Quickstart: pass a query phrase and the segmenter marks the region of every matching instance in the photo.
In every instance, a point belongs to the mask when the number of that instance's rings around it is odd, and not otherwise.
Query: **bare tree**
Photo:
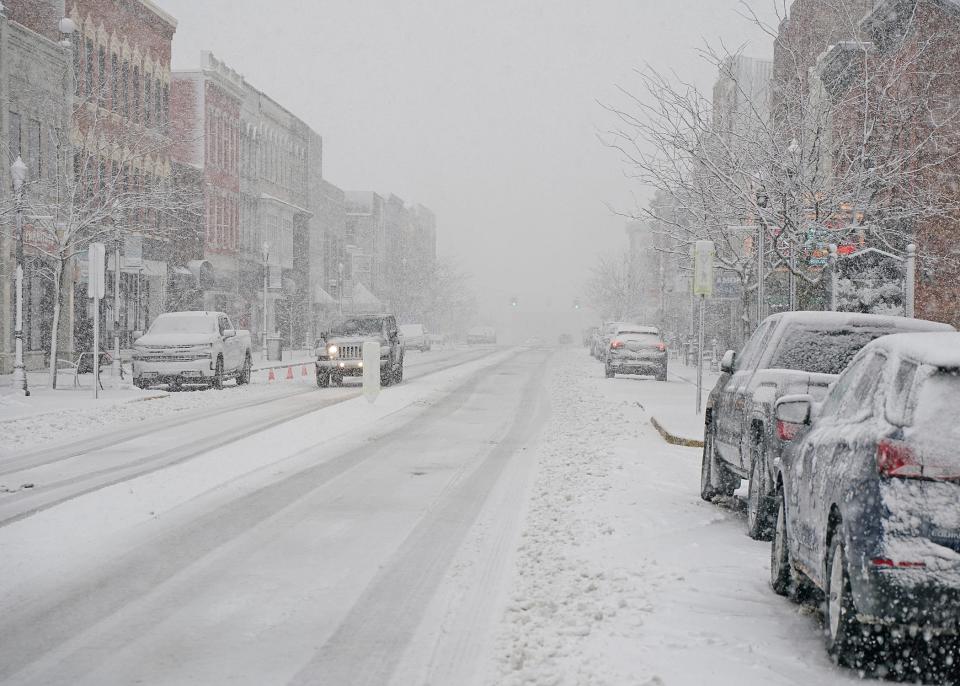
[[[662,204],[638,208],[631,214],[652,219],[669,238],[664,249],[687,253],[692,242],[705,238],[716,242],[718,268],[735,272],[741,278],[743,298],[776,268],[814,286],[822,279],[823,269],[809,258],[828,243],[857,247],[868,243],[901,253],[917,225],[932,218],[954,216],[960,203],[950,184],[930,180],[953,166],[960,147],[960,104],[937,96],[945,79],[957,79],[959,66],[939,59],[938,44],[947,37],[926,26],[920,40],[915,20],[907,15],[899,34],[874,28],[853,10],[865,4],[851,0],[832,0],[834,14],[848,22],[834,21],[832,29],[850,37],[818,55],[811,46],[825,37],[792,37],[765,23],[745,4],[746,16],[777,40],[778,61],[772,109],[729,72],[739,52],[707,46],[700,54],[733,82],[742,104],[733,122],[718,115],[711,97],[690,83],[649,68],[637,71],[641,83],[638,92],[622,89],[628,105],[608,107],[619,123],[604,140],[621,153],[633,178],[667,199],[667,212]],[[727,227],[756,225],[771,253],[761,270],[742,234]]]
[[[600,256],[592,269],[584,290],[584,298],[588,305],[600,313],[606,320],[621,320],[631,315],[639,309],[641,292],[639,274],[633,259],[629,252],[607,254]]]

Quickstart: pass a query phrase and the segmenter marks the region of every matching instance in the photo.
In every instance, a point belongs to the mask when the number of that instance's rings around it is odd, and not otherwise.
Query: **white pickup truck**
[[[235,329],[226,314],[220,312],[191,311],[166,313],[157,317],[146,333],[134,342],[133,375],[134,385],[141,388],[164,383],[175,389],[182,384],[200,384],[219,389],[226,378],[235,378],[238,385],[249,383],[252,369],[251,343],[249,331]]]

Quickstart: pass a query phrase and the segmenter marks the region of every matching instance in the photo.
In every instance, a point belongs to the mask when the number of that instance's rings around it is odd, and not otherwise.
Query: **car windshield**
[[[339,322],[333,325],[330,330],[330,335],[346,336],[369,335],[378,334],[382,332],[383,320],[378,318],[351,318]]]
[[[188,316],[163,316],[156,319],[148,330],[148,334],[211,334],[217,332],[217,320],[212,317]]]
[[[795,370],[812,373],[839,374],[865,345],[879,337],[892,332],[888,329],[850,328],[807,328],[795,327],[787,331],[769,363],[770,368]]]

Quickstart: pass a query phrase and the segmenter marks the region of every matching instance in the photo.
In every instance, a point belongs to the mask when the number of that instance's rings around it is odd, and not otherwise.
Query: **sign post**
[[[100,302],[105,295],[105,247],[103,243],[93,243],[89,245],[88,256],[88,297],[93,298],[93,318],[94,322],[93,355],[94,397],[99,399],[100,351]]]
[[[702,385],[703,363],[704,333],[704,319],[705,297],[713,295],[714,287],[714,265],[715,247],[713,241],[704,240],[695,242],[694,251],[694,267],[693,294],[699,297],[699,315],[698,338],[696,399],[696,411],[697,415],[701,414],[702,404]]]

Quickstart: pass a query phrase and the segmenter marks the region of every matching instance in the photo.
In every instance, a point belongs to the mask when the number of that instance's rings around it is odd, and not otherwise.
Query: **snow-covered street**
[[[747,539],[740,510],[705,504],[698,496],[699,450],[666,445],[648,420],[659,409],[678,418],[693,398],[690,383],[676,376],[667,384],[636,378],[607,379],[581,349],[520,349],[459,352],[456,366],[431,373],[424,367],[370,405],[352,389],[308,389],[231,411],[191,425],[190,444],[176,441],[172,418],[142,423],[140,433],[107,446],[88,440],[84,452],[66,460],[60,446],[50,448],[51,460],[22,468],[35,481],[34,494],[4,493],[0,502],[6,524],[0,528],[0,682],[15,684],[388,684],[829,684],[855,680],[856,674],[834,667],[824,654],[817,617],[773,594],[767,585],[769,545]],[[246,426],[243,440],[218,446],[218,437]],[[34,515],[23,498],[51,498]],[[88,486],[63,498],[54,498],[75,481]]]

